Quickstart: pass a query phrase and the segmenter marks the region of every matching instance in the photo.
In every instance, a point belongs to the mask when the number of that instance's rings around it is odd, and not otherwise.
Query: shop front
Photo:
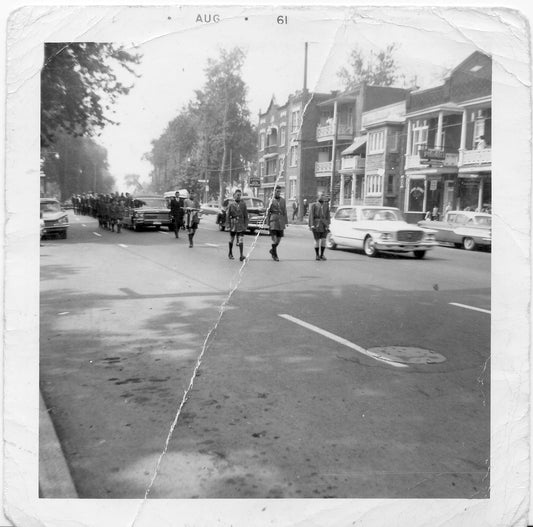
[[[459,173],[458,182],[458,187],[457,210],[475,210],[487,212],[491,211],[491,173]]]

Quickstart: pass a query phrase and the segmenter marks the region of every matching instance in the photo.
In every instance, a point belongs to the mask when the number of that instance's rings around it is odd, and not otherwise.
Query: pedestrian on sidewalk
[[[189,198],[185,199],[184,203],[186,218],[186,228],[188,232],[189,244],[189,248],[193,248],[193,239],[199,224],[199,218],[198,213],[200,209],[199,201],[198,203],[193,192],[189,192]]]
[[[313,234],[314,240],[314,245],[316,256],[316,260],[327,260],[324,254],[326,243],[326,238],[329,231],[330,217],[329,205],[325,198],[323,193],[319,193],[316,202],[311,204],[308,223],[309,227]]]
[[[277,250],[277,248],[284,234],[284,230],[288,224],[288,220],[285,199],[281,197],[281,187],[276,185],[274,196],[269,205],[267,213],[267,222],[269,226],[269,230],[272,241],[272,249],[269,251],[274,261],[279,261]]]
[[[293,212],[292,217],[292,221],[294,221],[298,214],[299,208],[298,198],[297,200],[296,198],[292,205]]]
[[[230,233],[229,250],[228,255],[229,259],[234,259],[233,252],[233,246],[235,239],[240,252],[240,262],[245,260],[243,253],[243,243],[244,235],[248,225],[248,214],[247,207],[244,201],[241,200],[242,194],[240,189],[236,189],[233,195],[234,201],[229,204],[226,216],[226,227]]]

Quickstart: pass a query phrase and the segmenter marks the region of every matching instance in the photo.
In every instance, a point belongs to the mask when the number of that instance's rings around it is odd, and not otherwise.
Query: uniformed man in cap
[[[288,219],[285,199],[281,197],[281,186],[275,186],[274,196],[269,205],[267,212],[267,223],[269,226],[269,231],[272,241],[272,247],[269,251],[274,261],[279,261],[277,250],[282,237],[284,236],[284,230],[288,224]]]
[[[309,227],[313,234],[314,240],[314,245],[316,256],[316,260],[326,260],[324,254],[326,246],[326,238],[329,231],[330,217],[329,204],[323,193],[319,193],[316,202],[311,204],[308,221]]]
[[[234,201],[229,204],[226,216],[226,227],[230,233],[229,250],[228,255],[229,259],[234,259],[233,252],[233,245],[236,238],[240,253],[240,262],[245,260],[243,253],[243,238],[248,225],[248,214],[247,207],[244,201],[241,200],[242,194],[240,189],[236,189],[233,195]]]

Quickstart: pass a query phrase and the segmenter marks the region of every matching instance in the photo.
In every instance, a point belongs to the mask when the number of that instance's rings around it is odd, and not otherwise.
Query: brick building
[[[441,86],[413,92],[407,96],[406,109],[405,191],[403,199],[404,209],[411,222],[423,218],[425,211],[437,207],[442,213],[448,206],[454,209],[491,209],[491,101],[492,59],[477,50],[455,68]]]

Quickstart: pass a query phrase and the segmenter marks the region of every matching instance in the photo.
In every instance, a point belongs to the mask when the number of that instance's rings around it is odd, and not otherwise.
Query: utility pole
[[[334,103],[334,110],[333,123],[334,131],[332,145],[332,168],[330,186],[330,206],[334,206],[333,200],[334,182],[335,178],[336,160],[337,141],[338,129],[338,102],[337,99]]]
[[[308,58],[308,42],[305,42],[304,51],[304,72],[302,98],[302,109],[300,131],[300,137],[299,148],[300,152],[299,161],[298,188],[297,197],[298,195],[298,218],[301,222],[303,218],[303,202],[304,198],[303,185],[304,174],[303,143],[304,137],[303,130],[303,126],[305,118],[305,110],[307,106],[308,93],[307,86]]]

